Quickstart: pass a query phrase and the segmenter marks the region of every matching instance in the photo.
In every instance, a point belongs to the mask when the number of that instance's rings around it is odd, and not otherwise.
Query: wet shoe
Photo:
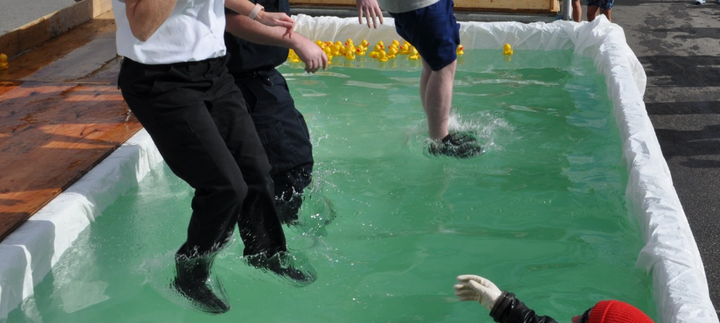
[[[480,155],[485,152],[472,134],[459,132],[449,134],[439,142],[434,142],[429,145],[428,149],[428,153],[433,156],[447,156],[457,158],[468,158]]]
[[[295,195],[288,201],[277,199],[275,200],[275,204],[278,215],[282,224],[291,226],[299,224],[298,214],[300,209],[302,205],[302,195]]]
[[[253,255],[247,257],[248,264],[265,271],[268,271],[290,281],[294,284],[300,286],[307,286],[316,280],[316,274],[314,273],[314,269],[309,263],[305,263],[300,266],[296,265],[296,259],[291,255],[286,252],[280,252],[269,258],[264,254]]]
[[[187,298],[196,309],[209,313],[218,314],[224,313],[230,310],[230,305],[219,297],[208,285],[208,280],[210,279],[209,270],[211,262],[205,259],[199,258],[192,258],[178,257],[176,260],[176,276],[171,286],[184,297]],[[227,298],[219,282],[215,282],[216,288],[224,298]]]
[[[182,280],[176,277],[173,282],[172,287],[189,300],[195,308],[204,312],[215,314],[221,314],[229,311],[230,307],[227,303],[218,298],[213,291],[209,288],[205,282],[195,282]]]

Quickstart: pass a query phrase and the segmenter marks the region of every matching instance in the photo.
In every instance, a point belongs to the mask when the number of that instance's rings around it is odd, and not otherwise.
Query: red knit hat
[[[605,300],[597,303],[592,309],[590,313],[588,323],[654,323],[648,316],[638,309],[631,305],[617,300]]]

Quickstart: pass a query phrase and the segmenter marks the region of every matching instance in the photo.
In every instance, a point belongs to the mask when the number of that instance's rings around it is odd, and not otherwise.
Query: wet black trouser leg
[[[270,255],[286,250],[286,241],[273,201],[273,183],[269,174],[270,166],[240,92],[227,72],[224,58],[193,62],[164,65],[147,65],[138,63],[125,58],[119,74],[119,85],[123,96],[132,111],[150,135],[171,170],[196,190],[192,202],[192,212],[186,241],[177,254],[192,257],[206,254],[217,250],[227,242],[237,223],[245,248],[244,255],[263,253]]]
[[[285,79],[276,69],[233,74],[236,84],[243,94],[255,126],[268,157],[271,167],[271,175],[275,185],[275,196],[277,209],[282,222],[289,223],[297,219],[299,209],[302,203],[302,192],[311,182],[313,164],[312,147],[307,126],[303,116],[296,108]]]

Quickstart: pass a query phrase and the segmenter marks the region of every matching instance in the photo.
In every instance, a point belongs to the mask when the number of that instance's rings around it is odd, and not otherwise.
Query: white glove
[[[461,275],[457,277],[459,283],[454,285],[455,295],[462,301],[474,301],[476,300],[488,310],[492,310],[493,307],[501,294],[500,290],[494,283],[487,279],[476,275]]]

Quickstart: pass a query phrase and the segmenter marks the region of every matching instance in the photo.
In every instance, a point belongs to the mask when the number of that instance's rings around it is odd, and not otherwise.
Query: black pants
[[[226,70],[224,57],[205,61],[160,65],[144,65],[125,58],[120,71],[119,84],[123,96],[132,111],[150,135],[171,170],[196,190],[192,202],[192,212],[186,241],[177,254],[192,257],[206,254],[215,251],[227,242],[237,223],[245,248],[244,255],[264,253],[270,256],[286,249],[286,241],[273,201],[274,186],[269,174],[270,166],[246,107],[241,93],[234,84],[232,76]]]
[[[297,220],[297,214],[301,204],[303,191],[311,182],[313,164],[312,147],[307,126],[303,116],[296,108],[285,79],[276,69],[238,74],[233,74],[236,84],[241,91],[248,107],[255,126],[268,157],[271,167],[271,176],[275,184],[275,197],[279,215],[282,221],[287,223]]]

